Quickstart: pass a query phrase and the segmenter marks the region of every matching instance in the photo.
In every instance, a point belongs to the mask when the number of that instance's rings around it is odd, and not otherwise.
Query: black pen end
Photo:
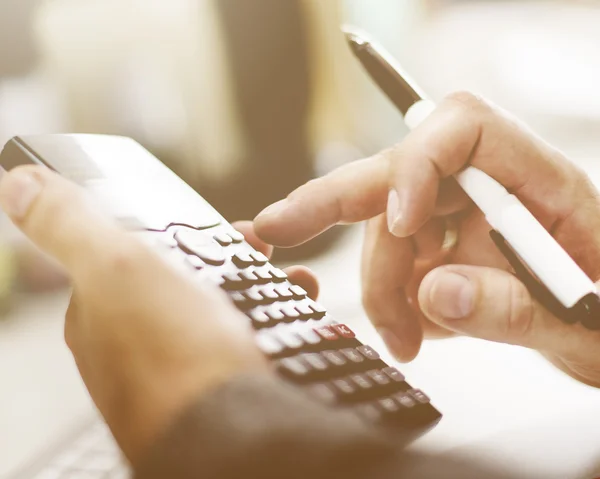
[[[413,105],[424,98],[413,85],[412,81],[402,72],[401,68],[386,51],[366,34],[354,26],[344,25],[342,29],[349,47],[371,78],[396,106],[401,114],[405,116]]]

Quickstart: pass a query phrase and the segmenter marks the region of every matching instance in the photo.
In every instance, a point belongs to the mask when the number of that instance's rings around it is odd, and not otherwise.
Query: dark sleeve
[[[260,376],[238,378],[212,393],[187,410],[151,448],[135,469],[135,479],[227,479],[231,478],[290,479],[325,479],[449,478],[506,478],[515,476],[501,475],[462,464],[458,461],[439,458],[435,461],[404,454],[398,442],[366,425],[356,416],[327,408],[308,399],[302,394],[276,378]]]

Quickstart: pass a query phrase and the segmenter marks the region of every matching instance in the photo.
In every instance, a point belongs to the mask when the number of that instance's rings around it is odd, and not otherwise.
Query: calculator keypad
[[[185,259],[185,263],[200,277],[216,282],[229,296],[238,309],[246,314],[255,330],[257,345],[272,362],[273,366],[280,375],[304,390],[319,401],[338,407],[349,408],[370,422],[382,423],[400,429],[423,430],[435,424],[441,415],[431,404],[426,394],[407,383],[403,374],[395,368],[388,366],[373,348],[360,342],[350,327],[333,319],[322,306],[311,299],[302,287],[290,283],[284,271],[271,265],[265,255],[252,249],[244,240],[244,236],[226,224],[209,230],[200,230],[179,226],[157,234],[161,243],[171,251],[179,251]]]

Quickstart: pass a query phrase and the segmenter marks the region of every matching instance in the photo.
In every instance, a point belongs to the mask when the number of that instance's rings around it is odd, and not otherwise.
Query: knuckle
[[[448,107],[454,109],[456,114],[468,121],[473,126],[481,127],[486,118],[496,114],[496,109],[484,98],[467,91],[460,91],[449,94],[444,101]]]
[[[471,92],[467,91],[457,91],[450,94],[446,96],[445,100],[451,103],[456,104],[464,108],[465,107],[471,110],[477,111],[489,108],[488,103],[481,97]]]
[[[516,280],[511,278],[507,281],[508,297],[508,317],[506,323],[506,338],[514,338],[522,345],[524,340],[531,336],[535,318],[535,306],[524,286]]]
[[[403,156],[402,151],[405,146],[403,143],[398,143],[384,150],[376,155],[375,158],[382,164],[386,171],[388,184],[392,188],[398,177],[402,175],[405,164],[402,160]]]

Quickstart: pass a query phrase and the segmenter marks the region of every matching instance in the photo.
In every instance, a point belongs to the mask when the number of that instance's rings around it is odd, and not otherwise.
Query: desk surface
[[[445,416],[441,423],[411,447],[434,453],[451,453],[472,454],[489,463],[529,472],[528,477],[548,479],[591,478],[600,463],[600,391],[577,383],[556,370],[535,353],[519,348],[462,338],[427,343],[415,363],[399,366],[411,381],[428,392]],[[10,321],[0,325],[0,380],[3,387],[0,396],[0,477],[6,477],[92,414],[93,409],[62,339],[62,312],[66,306],[67,295],[52,295],[23,302]],[[350,323],[362,338],[384,350],[383,346],[362,314],[359,302],[358,263],[348,258],[357,258],[362,234],[356,229],[334,253],[311,265],[323,279],[323,303],[329,305],[335,316]],[[347,297],[356,298],[353,302],[342,302]],[[336,277],[346,277],[346,282],[336,281]],[[343,285],[335,289],[327,287],[335,284]]]

